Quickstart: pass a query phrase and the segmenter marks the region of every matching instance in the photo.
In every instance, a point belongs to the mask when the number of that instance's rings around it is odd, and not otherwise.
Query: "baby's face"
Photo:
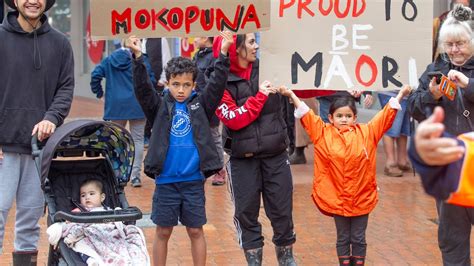
[[[89,209],[102,206],[102,202],[105,198],[105,194],[100,191],[99,187],[96,185],[92,183],[85,185],[81,187],[80,192],[80,201],[82,206],[87,208]]]

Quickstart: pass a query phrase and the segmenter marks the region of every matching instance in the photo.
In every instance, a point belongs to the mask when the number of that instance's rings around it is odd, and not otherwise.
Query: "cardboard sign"
[[[433,0],[308,0],[304,1],[290,0],[273,0],[272,5],[272,29],[261,34],[261,53],[260,80],[269,79],[276,85],[282,84],[295,89],[370,90],[391,90],[399,88],[404,84],[417,86],[418,78],[431,61],[432,45],[432,20]]]
[[[270,0],[229,0],[221,1],[199,0],[188,1],[178,0],[90,0],[91,9],[92,35],[93,40],[102,39],[115,39],[133,35],[140,37],[176,37],[199,36],[214,36],[225,28],[237,33],[243,33],[267,30],[270,26]]]

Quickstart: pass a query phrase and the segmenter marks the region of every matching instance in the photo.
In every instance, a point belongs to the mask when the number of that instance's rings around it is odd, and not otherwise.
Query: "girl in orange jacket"
[[[290,97],[295,105],[295,117],[300,118],[303,126],[314,145],[314,176],[312,197],[316,205],[322,213],[334,217],[337,231],[337,240],[336,244],[340,265],[364,265],[366,253],[365,233],[368,221],[368,215],[374,208],[378,200],[376,180],[376,154],[377,144],[387,130],[391,127],[397,112],[401,107],[399,103],[403,97],[409,94],[410,90],[409,85],[401,89],[396,98],[391,98],[388,104],[367,124],[357,124],[357,111],[354,100],[349,97],[342,97],[336,100],[331,104],[329,112],[329,123],[324,123],[322,119],[316,115],[290,90],[285,87],[279,89],[280,93],[285,96]]]

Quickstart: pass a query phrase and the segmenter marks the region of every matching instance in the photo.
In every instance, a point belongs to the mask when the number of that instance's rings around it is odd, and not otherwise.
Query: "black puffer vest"
[[[259,116],[256,120],[246,127],[236,131],[225,127],[222,134],[223,138],[224,147],[228,153],[230,152],[231,156],[237,158],[253,157],[262,158],[277,155],[284,151],[287,147],[289,142],[286,123],[284,117],[282,102],[283,100],[279,94],[271,94],[264,106]],[[235,101],[238,106],[244,105],[248,98],[257,94],[259,81],[258,78],[258,61],[253,63],[252,73],[249,81],[230,73],[227,83],[227,90]]]

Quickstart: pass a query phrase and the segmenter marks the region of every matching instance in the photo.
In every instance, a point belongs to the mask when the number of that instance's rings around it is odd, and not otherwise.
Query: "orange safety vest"
[[[468,133],[459,136],[458,138],[465,144],[465,153],[461,171],[459,177],[459,184],[457,190],[451,194],[446,203],[468,207],[474,207],[474,133]]]

